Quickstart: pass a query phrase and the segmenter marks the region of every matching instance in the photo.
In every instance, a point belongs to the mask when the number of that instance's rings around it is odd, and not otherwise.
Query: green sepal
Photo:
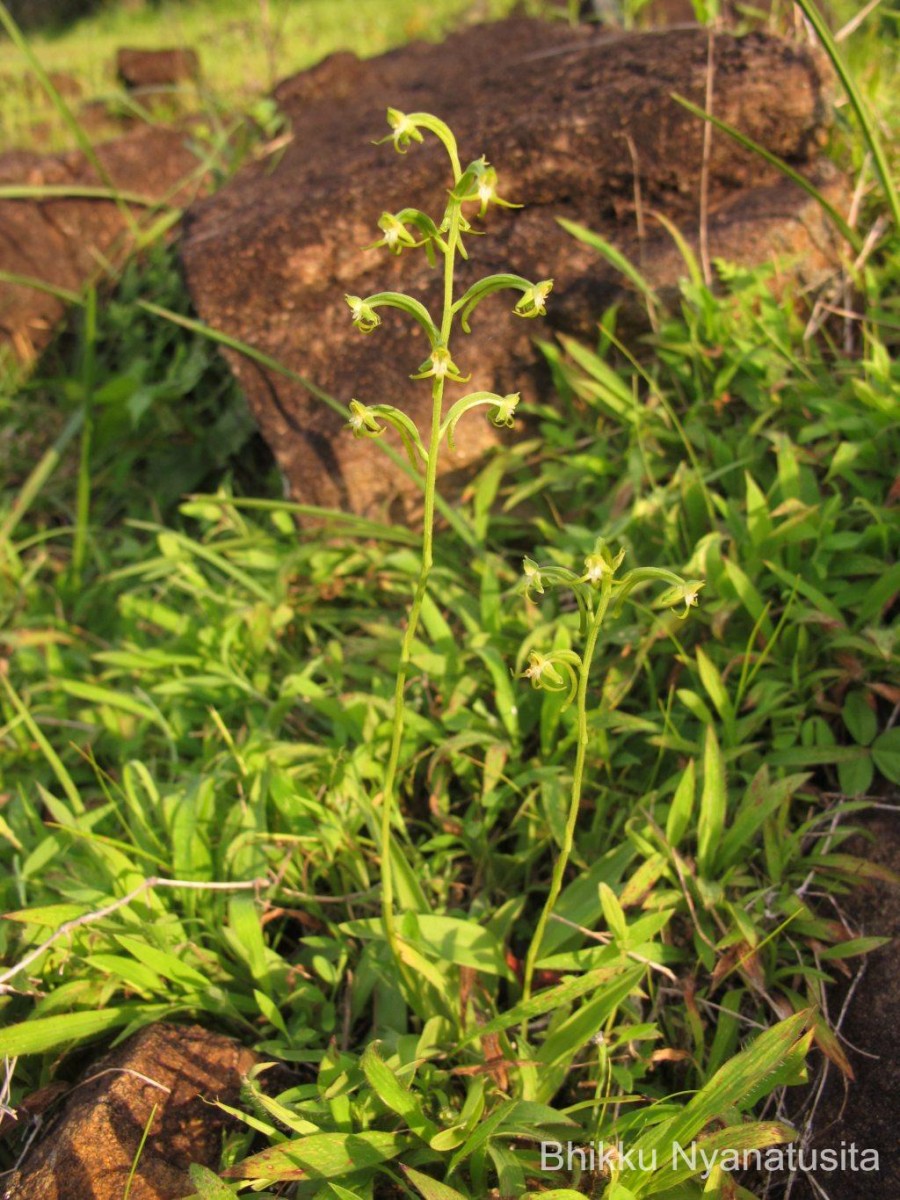
[[[454,435],[456,424],[465,413],[478,406],[491,406],[495,410],[490,419],[498,427],[511,427],[513,423],[513,414],[519,398],[518,392],[505,396],[486,391],[478,391],[469,394],[456,401],[452,406],[440,429],[440,438],[446,435],[449,449],[455,452]]]
[[[486,297],[498,291],[509,288],[517,290],[526,295],[535,287],[529,281],[518,275],[502,273],[488,276],[472,285],[452,306],[453,313],[461,312],[460,320],[463,331],[467,333],[471,332],[468,318],[478,303]]]
[[[428,311],[420,301],[402,293],[388,291],[376,293],[363,299],[363,305],[370,310],[374,310],[380,307],[393,307],[405,312],[414,318],[425,331],[432,346],[436,346],[440,340],[440,333]]]

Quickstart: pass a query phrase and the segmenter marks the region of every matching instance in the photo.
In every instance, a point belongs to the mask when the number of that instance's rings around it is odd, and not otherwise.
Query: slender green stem
[[[400,967],[402,959],[395,926],[393,863],[394,845],[392,831],[396,801],[396,779],[405,727],[405,691],[416,633],[432,567],[436,484],[442,425],[444,378],[435,376],[432,387],[432,414],[425,481],[421,563],[402,643],[394,693],[392,735],[383,791],[380,840],[382,887],[382,918],[385,935],[395,961]],[[444,264],[444,301],[440,335],[443,346],[448,344],[454,316],[452,306],[455,260],[460,230],[460,206],[452,203]]]
[[[92,405],[95,380],[95,368],[97,325],[97,290],[91,287],[86,296],[84,337],[81,378],[84,419],[82,431],[77,489],[75,534],[73,547],[71,572],[73,585],[76,591],[80,588],[86,555],[89,530],[91,491],[90,465],[93,425]]]
[[[587,711],[587,692],[592,662],[602,625],[608,609],[612,591],[612,577],[607,575],[602,581],[596,608],[592,615],[578,673],[578,683],[576,697],[578,735],[570,804],[561,849],[554,865],[549,891],[526,956],[523,980],[523,1001],[530,999],[534,972],[550,917],[561,892],[565,873],[573,848],[576,824],[579,815],[588,740]]]

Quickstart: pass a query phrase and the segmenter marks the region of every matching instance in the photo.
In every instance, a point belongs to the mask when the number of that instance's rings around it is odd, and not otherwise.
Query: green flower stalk
[[[374,244],[396,255],[423,249],[430,263],[443,266],[443,291],[440,318],[436,321],[421,302],[402,293],[382,292],[366,297],[346,295],[353,323],[362,334],[372,334],[382,322],[377,309],[388,306],[403,310],[417,322],[427,336],[430,353],[410,378],[431,383],[431,421],[426,439],[408,415],[391,405],[350,402],[348,428],[355,437],[380,437],[389,426],[398,433],[414,466],[424,464],[424,503],[420,569],[408,613],[394,690],[390,747],[384,775],[379,841],[382,877],[382,919],[385,936],[399,970],[405,967],[404,947],[396,929],[393,858],[399,852],[394,841],[394,826],[397,819],[397,780],[406,716],[405,693],[414,643],[433,562],[434,515],[440,448],[445,439],[451,449],[458,420],[471,409],[484,406],[497,427],[511,427],[518,394],[502,396],[479,390],[461,398],[444,415],[444,391],[447,381],[464,382],[468,379],[454,361],[450,347],[456,317],[464,333],[470,331],[469,318],[482,299],[506,287],[522,294],[513,311],[523,318],[543,315],[552,280],[533,283],[517,275],[491,275],[479,281],[458,298],[454,298],[456,258],[467,256],[463,237],[471,231],[471,222],[463,213],[463,205],[478,204],[478,217],[484,216],[490,204],[515,207],[497,194],[497,173],[482,156],[463,169],[455,138],[445,123],[429,113],[404,113],[392,108],[386,114],[391,133],[379,141],[392,143],[401,155],[430,134],[443,143],[453,176],[446,208],[439,223],[414,207],[382,215],[377,224],[382,235]]]
[[[684,603],[682,619],[697,602],[703,581],[683,579],[673,572],[660,568],[636,568],[619,579],[615,577],[624,557],[624,550],[614,556],[601,538],[585,561],[582,575],[558,565],[541,566],[529,558],[524,559],[521,590],[527,598],[543,595],[548,587],[565,586],[574,593],[579,608],[584,647],[580,655],[571,650],[556,650],[545,655],[532,650],[528,666],[522,673],[534,688],[565,695],[564,709],[574,703],[576,707],[577,739],[571,791],[561,850],[554,863],[549,890],[526,955],[523,976],[523,1001],[531,996],[534,975],[549,920],[562,890],[566,869],[571,858],[582,795],[589,738],[587,715],[589,678],[600,635],[611,604],[615,600],[618,610],[635,587],[646,581],[659,581],[670,585],[656,600],[657,606],[671,608]]]

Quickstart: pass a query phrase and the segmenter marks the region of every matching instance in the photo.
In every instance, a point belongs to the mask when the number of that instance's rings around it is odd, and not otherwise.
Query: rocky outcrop
[[[196,204],[187,215],[182,257],[195,305],[208,323],[272,356],[341,401],[398,402],[424,427],[430,402],[429,389],[408,379],[424,357],[421,339],[399,315],[366,339],[352,330],[343,296],[393,288],[436,302],[440,280],[422,258],[362,248],[376,240],[379,215],[409,205],[440,214],[447,185],[446,160],[433,140],[401,157],[372,141],[385,133],[385,108],[431,111],[450,123],[466,162],[484,153],[500,173],[500,194],[525,205],[520,210],[491,209],[460,276],[461,287],[492,270],[513,270],[531,279],[556,279],[546,324],[515,320],[507,297],[492,298],[478,309],[471,336],[454,342],[455,358],[476,388],[534,396],[543,383],[530,339],[557,330],[590,336],[604,307],[625,295],[622,279],[593,252],[560,229],[557,216],[589,226],[624,249],[656,285],[673,287],[685,265],[652,212],[661,210],[696,246],[704,124],[673,101],[673,91],[704,104],[710,47],[705,29],[678,29],[659,34],[617,35],[525,20],[512,20],[458,32],[440,46],[416,44],[366,62],[344,53],[280,85],[275,96],[293,123],[293,141],[278,161],[245,170],[214,197]],[[810,176],[836,200],[843,186],[818,159],[829,111],[829,79],[823,61],[807,47],[757,33],[742,39],[714,38],[714,112]],[[228,352],[260,425],[297,498],[374,514],[408,486],[371,444],[346,437],[340,419],[301,385]],[[830,263],[835,249],[819,209],[801,191],[723,134],[714,135],[708,169],[710,252],[745,264],[786,252],[809,277]],[[465,467],[498,435],[487,422],[472,418],[458,434],[459,454],[447,467]],[[646,229],[638,236],[636,184]]]
[[[175,1200],[195,1192],[187,1174],[191,1162],[214,1168],[218,1165],[222,1132],[230,1118],[211,1102],[218,1099],[233,1106],[238,1101],[241,1079],[257,1061],[254,1053],[229,1039],[194,1026],[158,1025],[146,1027],[122,1046],[91,1065],[56,1115],[50,1117],[40,1140],[7,1182],[2,1200],[122,1200],[135,1159],[139,1162],[130,1190],[130,1200]],[[138,1158],[138,1150],[146,1130],[148,1135]]]
[[[152,211],[144,206],[121,206],[110,200],[61,195],[50,198],[0,199],[0,272],[75,293],[98,271],[104,259],[121,257],[133,242],[125,207],[136,221],[145,224]],[[200,185],[196,177],[198,161],[181,132],[158,128],[144,128],[96,148],[96,155],[117,189],[155,202],[184,203],[195,197]],[[65,309],[65,301],[51,291],[0,279],[0,344],[7,342],[21,362],[29,363],[48,340]],[[105,187],[103,180],[81,152],[42,156],[23,150],[0,155],[0,187]]]

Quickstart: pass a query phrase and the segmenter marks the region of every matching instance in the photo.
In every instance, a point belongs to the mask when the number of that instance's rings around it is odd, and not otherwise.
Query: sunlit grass
[[[193,46],[201,57],[203,97],[231,110],[269,91],[277,80],[308,67],[335,52],[346,49],[367,58],[414,39],[438,40],[472,11],[471,0],[301,0],[271,0],[267,7],[256,0],[200,0],[190,3],[167,2],[132,9],[113,5],[54,34],[36,34],[28,39],[47,71],[71,74],[82,87],[85,99],[115,98],[119,90],[114,73],[116,51],[121,47]],[[31,123],[37,120],[50,123],[42,138],[53,146],[65,144],[49,106],[33,88],[26,93],[7,83],[0,115],[0,148],[27,140]],[[28,67],[8,41],[0,39],[0,75],[26,80]],[[491,0],[477,7],[478,19],[502,18],[513,7],[512,0]],[[192,97],[193,89],[187,88],[184,97]]]

